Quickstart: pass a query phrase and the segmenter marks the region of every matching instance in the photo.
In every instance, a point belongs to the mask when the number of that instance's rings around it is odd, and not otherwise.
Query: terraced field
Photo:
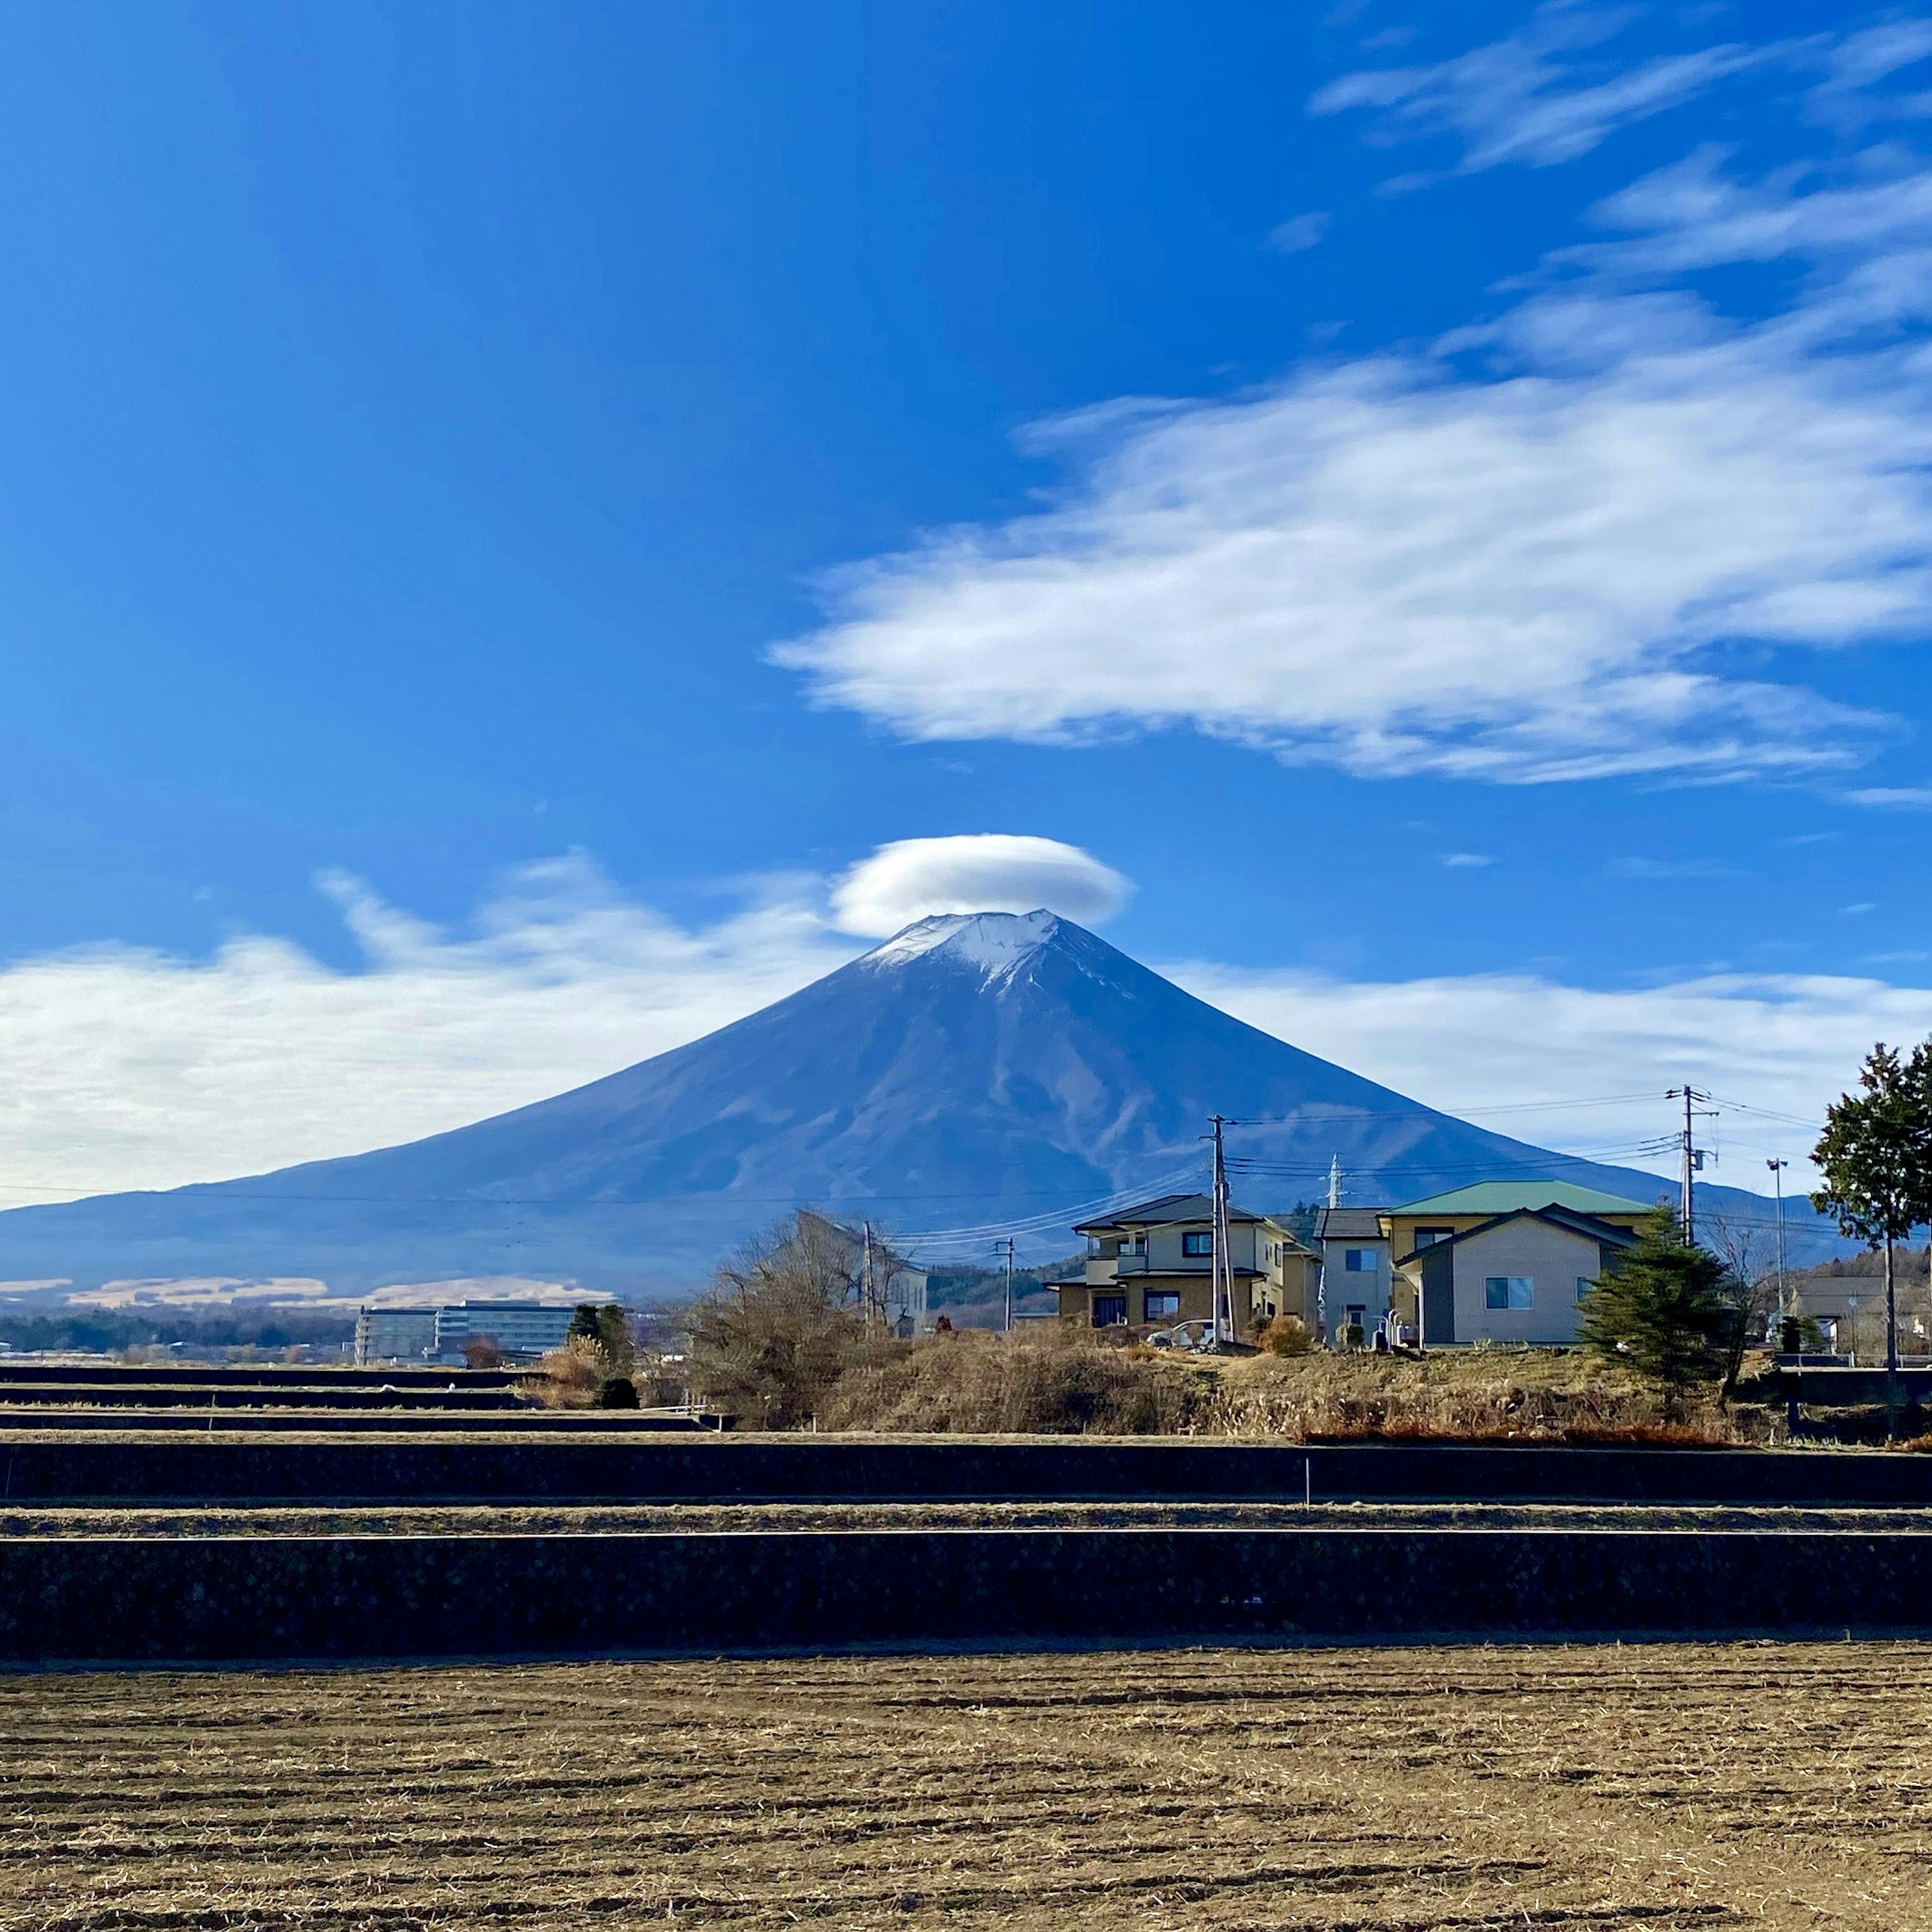
[[[1739,1646],[1489,1650],[1270,1651],[792,1660],[405,1671],[0,1678],[0,1928],[724,1925],[1319,1928],[1904,1928],[1932,1926],[1932,1704],[1924,1694],[1927,1652],[1910,1646]]]
[[[1932,1534],[1932,1513],[1918,1509],[1687,1504],[1625,1505],[1520,1503],[1018,1502],[789,1502],[533,1504],[167,1504],[0,1507],[0,1538],[395,1535],[574,1535],[866,1530],[1177,1528],[1277,1529],[1579,1529],[1838,1532],[1892,1536]]]

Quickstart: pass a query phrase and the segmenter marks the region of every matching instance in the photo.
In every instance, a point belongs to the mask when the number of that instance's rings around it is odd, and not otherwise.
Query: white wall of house
[[[1350,1310],[1360,1308],[1365,1342],[1372,1341],[1372,1330],[1382,1322],[1388,1308],[1391,1273],[1388,1241],[1339,1237],[1322,1242],[1324,1269],[1322,1294],[1329,1338],[1336,1340],[1351,1318]],[[1364,1264],[1353,1270],[1348,1268],[1348,1257],[1352,1252]]]
[[[1454,1250],[1454,1336],[1458,1342],[1482,1340],[1548,1346],[1575,1343],[1580,1334],[1579,1279],[1594,1281],[1600,1266],[1598,1241],[1541,1221],[1524,1218],[1461,1240]],[[1530,1282],[1529,1306],[1490,1307],[1486,1284],[1492,1280]]]

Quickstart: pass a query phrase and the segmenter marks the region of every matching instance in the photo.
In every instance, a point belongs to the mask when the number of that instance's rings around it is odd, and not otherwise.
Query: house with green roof
[[[1482,1341],[1566,1346],[1578,1340],[1581,1307],[1605,1268],[1636,1240],[1640,1226],[1655,1206],[1563,1181],[1543,1180],[1483,1182],[1382,1211],[1378,1220],[1390,1244],[1396,1317],[1429,1346]]]

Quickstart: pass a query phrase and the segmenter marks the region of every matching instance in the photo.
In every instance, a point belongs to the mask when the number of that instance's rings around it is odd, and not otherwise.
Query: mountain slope
[[[352,1293],[385,1282],[537,1274],[620,1289],[692,1284],[734,1241],[802,1202],[872,1218],[940,1252],[969,1256],[1017,1226],[1024,1250],[1064,1253],[1074,1211],[1105,1196],[1199,1180],[1209,1114],[1238,1119],[1230,1148],[1262,1167],[1238,1189],[1246,1204],[1269,1208],[1319,1192],[1331,1155],[1340,1155],[1354,1201],[1412,1198],[1480,1178],[1556,1175],[1649,1199],[1664,1188],[1655,1176],[1570,1161],[1439,1114],[1261,1032],[1198,1000],[1072,923],[1044,913],[932,918],[788,998],[688,1045],[552,1099],[424,1141],[245,1180],[0,1213],[0,1279],[318,1276]]]

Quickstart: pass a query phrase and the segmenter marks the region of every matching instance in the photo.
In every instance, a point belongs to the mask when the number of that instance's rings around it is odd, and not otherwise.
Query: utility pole
[[[1775,1210],[1778,1316],[1780,1328],[1788,1316],[1786,1283],[1786,1247],[1782,1206],[1781,1174],[1790,1162],[1784,1159],[1768,1159],[1766,1164],[1774,1174]],[[1781,1331],[1778,1339],[1780,1347],[1784,1342]]]
[[[1216,1342],[1234,1340],[1233,1299],[1228,1251],[1227,1184],[1223,1137],[1225,1118],[1217,1114],[1212,1117],[1214,1153],[1212,1210],[1212,1286]],[[1226,1288],[1226,1316],[1223,1312],[1223,1286]]]
[[[1005,1275],[1005,1331],[1010,1334],[1012,1327],[1013,1306],[1014,1238],[1010,1236],[1005,1240],[1006,1258]]]
[[[1684,1123],[1681,1135],[1681,1162],[1679,1220],[1682,1238],[1687,1245],[1694,1241],[1694,1172],[1702,1166],[1702,1153],[1694,1146],[1694,1103],[1707,1101],[1712,1096],[1687,1085],[1684,1088],[1669,1090],[1666,1098],[1682,1098],[1684,1103]]]
[[[1342,1192],[1339,1153],[1331,1155],[1331,1162],[1328,1181],[1328,1206],[1331,1209],[1339,1208]]]

